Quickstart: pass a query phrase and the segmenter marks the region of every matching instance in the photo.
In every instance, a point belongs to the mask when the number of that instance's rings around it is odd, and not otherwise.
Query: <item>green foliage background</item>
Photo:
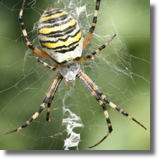
[[[39,64],[37,64],[32,54],[25,56],[27,49],[23,38],[21,35],[21,31],[18,20],[18,16],[21,5],[21,1],[17,0],[12,1],[7,0],[0,2],[0,129],[0,149],[7,150],[24,150],[39,149],[44,150],[52,149],[59,150],[63,149],[63,140],[67,136],[65,132],[55,138],[51,136],[61,132],[65,129],[61,126],[62,113],[62,109],[52,110],[52,115],[56,115],[57,120],[48,124],[45,120],[46,110],[34,121],[40,123],[33,123],[28,128],[16,133],[5,136],[3,134],[20,126],[33,115],[38,108],[54,76],[49,73],[52,73]],[[104,24],[108,21],[108,13],[110,14],[114,23],[116,29],[114,33],[118,32],[118,36],[122,38],[127,47],[129,53],[132,57],[131,62],[133,77],[132,82],[137,87],[130,87],[130,92],[134,93],[133,97],[123,103],[117,100],[117,97],[113,94],[111,98],[112,102],[116,99],[116,104],[121,104],[121,107],[142,123],[147,127],[147,132],[133,122],[132,122],[112,109],[108,109],[113,127],[113,133],[100,145],[93,149],[102,150],[150,150],[150,63],[150,1],[148,0],[108,0],[106,3],[102,0],[99,17],[101,17],[96,26],[102,26],[96,28],[95,33],[101,32],[102,34],[107,29]],[[93,115],[89,115],[87,107],[91,106],[95,106],[95,101],[90,95],[86,101],[84,94],[88,94],[78,90],[78,88],[83,86],[78,82],[72,96],[66,100],[66,105],[74,104],[76,101],[76,107],[71,106],[70,110],[75,113],[78,113],[81,118],[84,125],[88,126],[93,125],[92,127],[85,127],[82,129],[75,129],[75,132],[81,133],[81,141],[78,148],[85,151],[91,145],[99,141],[107,131],[107,127],[105,123],[102,110],[97,111],[94,119]],[[32,31],[34,23],[38,21],[40,15],[32,9],[25,10],[24,20],[27,31]],[[100,80],[96,82],[100,86],[105,86],[101,88],[106,94],[112,92],[112,88],[104,84],[110,75],[107,74],[102,76]],[[67,90],[62,82],[60,89],[61,93],[57,93],[54,105],[62,107],[62,98],[57,98],[63,96],[62,92],[66,93],[68,89]],[[37,11],[42,13],[54,0],[36,1],[35,7],[43,9]],[[98,43],[99,47],[105,41],[98,40],[93,36],[90,43]],[[95,2],[91,5],[87,5],[87,10],[90,13],[94,12]],[[32,37],[31,41],[37,36],[30,32],[28,37]],[[90,76],[90,69],[86,67],[85,72]],[[105,9],[108,2],[109,7],[109,11]],[[130,86],[129,81],[127,81],[126,86]],[[98,103],[93,109],[98,108]],[[90,25],[92,20],[92,15],[90,19]],[[121,83],[116,82],[121,87]],[[80,3],[85,4],[84,0]],[[106,54],[103,50],[102,54]],[[27,1],[27,3],[34,1]],[[75,92],[79,92],[77,95]]]

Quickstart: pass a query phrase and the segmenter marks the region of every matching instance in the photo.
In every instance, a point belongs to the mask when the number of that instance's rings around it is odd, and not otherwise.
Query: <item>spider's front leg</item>
[[[85,86],[87,89],[99,104],[101,105],[104,112],[104,115],[106,119],[108,127],[108,132],[99,142],[94,145],[88,148],[92,148],[98,145],[106,139],[113,130],[112,127],[108,112],[105,105],[98,95],[96,93],[90,86],[87,82],[82,76],[81,72],[80,71],[77,75],[77,76],[80,80]]]
[[[142,127],[146,130],[146,127],[139,122],[128,114],[128,113],[123,110],[117,106],[113,103],[108,100],[107,98],[98,87],[82,70],[80,70],[80,73],[85,80],[86,80],[89,85],[102,99],[111,107],[117,110],[118,112],[132,120]]]
[[[108,126],[109,132],[107,134],[101,141],[94,145],[88,148],[92,148],[96,146],[101,143],[104,139],[108,137],[108,136],[111,132],[112,131],[112,127],[110,122],[108,113],[104,104],[101,100],[100,97],[111,107],[115,109],[120,113],[132,120],[138,124],[146,130],[146,127],[142,125],[142,124],[132,117],[126,112],[124,111],[113,103],[108,100],[106,96],[101,92],[103,91],[100,91],[97,85],[95,85],[93,81],[81,70],[79,70],[79,72],[77,76],[82,82],[94,97],[100,104],[102,107],[104,111],[104,114],[106,118]]]
[[[20,127],[12,131],[8,132],[3,135],[5,135],[18,131],[26,127],[35,119],[36,119],[43,110],[44,109],[46,104],[48,103],[49,99],[52,95],[52,94],[55,90],[56,87],[57,89],[57,83],[61,83],[60,82],[62,78],[60,77],[62,77],[60,73],[58,72],[53,81],[47,93],[46,94],[45,98],[43,100],[42,104],[40,106],[38,111],[27,121]]]
[[[53,92],[48,101],[48,106],[47,110],[46,121],[52,121],[56,119],[57,118],[49,118],[50,114],[50,108],[52,100],[53,100],[57,90],[59,86],[61,81],[62,81],[63,77],[61,76],[58,81],[55,87]]]

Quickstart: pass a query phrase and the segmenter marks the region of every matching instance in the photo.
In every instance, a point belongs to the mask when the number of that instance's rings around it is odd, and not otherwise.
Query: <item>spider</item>
[[[95,99],[101,106],[103,110],[106,120],[108,128],[108,132],[98,143],[88,148],[92,148],[98,145],[107,138],[112,131],[112,127],[108,112],[106,108],[105,102],[111,107],[117,110],[118,112],[132,120],[138,124],[145,129],[147,129],[142,124],[132,117],[126,112],[107,99],[107,98],[98,87],[80,68],[79,64],[89,59],[107,46],[116,36],[116,34],[108,40],[109,41],[90,54],[82,58],[82,52],[87,45],[91,37],[96,26],[98,13],[100,4],[100,0],[96,0],[96,5],[92,24],[86,37],[83,43],[83,40],[81,31],[76,21],[66,12],[57,8],[49,8],[45,10],[41,17],[39,21],[38,30],[38,38],[41,46],[44,52],[41,51],[30,43],[27,34],[22,18],[24,8],[26,0],[23,0],[22,6],[19,15],[19,20],[23,35],[25,39],[27,45],[32,51],[37,61],[46,67],[53,71],[57,69],[58,71],[46,94],[44,99],[40,106],[38,111],[27,121],[20,127],[12,131],[5,133],[5,135],[18,131],[24,128],[29,125],[32,121],[38,117],[38,116],[44,109],[46,104],[48,105],[46,119],[46,121],[51,121],[56,119],[54,118],[50,118],[50,109],[51,103],[60,84],[63,79],[66,87],[68,87],[68,83],[72,83],[73,88],[75,85],[75,79],[76,77],[80,80]],[[50,60],[57,64],[53,65],[55,66],[51,66],[43,61],[37,57],[37,54]]]

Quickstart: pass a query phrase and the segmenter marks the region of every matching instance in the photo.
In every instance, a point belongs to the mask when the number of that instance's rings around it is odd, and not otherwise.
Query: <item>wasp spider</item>
[[[44,52],[41,51],[31,44],[28,38],[24,25],[22,18],[24,7],[26,0],[23,0],[22,8],[21,8],[19,16],[19,20],[23,35],[25,39],[27,45],[32,51],[37,61],[52,70],[59,70],[55,77],[38,110],[33,116],[20,127],[10,132],[5,133],[5,135],[18,131],[24,128],[30,124],[43,110],[46,104],[48,104],[47,114],[46,119],[47,121],[51,121],[56,118],[49,119],[50,110],[50,106],[52,101],[59,86],[61,81],[64,80],[66,87],[68,87],[68,83],[72,83],[73,88],[75,85],[75,76],[80,80],[95,99],[102,107],[107,123],[108,127],[108,133],[104,137],[104,138],[94,145],[88,148],[94,147],[98,145],[104,140],[105,140],[112,131],[112,127],[108,112],[106,108],[105,102],[111,107],[117,110],[117,111],[135,122],[145,129],[147,129],[143,125],[133,118],[126,112],[107,99],[107,98],[98,87],[80,68],[79,64],[89,59],[103,49],[112,41],[116,34],[106,43],[96,50],[89,55],[82,58],[82,52],[85,48],[89,41],[92,35],[96,25],[99,7],[100,5],[100,0],[96,0],[96,5],[92,24],[86,37],[83,43],[83,40],[81,31],[76,21],[66,12],[57,8],[48,8],[42,15],[39,21],[38,30],[38,38],[41,46]],[[51,66],[39,59],[36,54],[51,60],[56,63],[54,66]]]

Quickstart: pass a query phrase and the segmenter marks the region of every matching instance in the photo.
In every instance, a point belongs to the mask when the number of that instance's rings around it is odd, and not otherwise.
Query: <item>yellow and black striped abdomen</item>
[[[56,8],[48,8],[42,15],[39,22],[38,29],[38,38],[42,47],[42,48],[56,63],[61,64],[68,64],[72,63],[77,60],[82,56],[82,46],[83,42],[82,38],[82,34],[79,27],[77,23],[68,13],[63,11]]]

